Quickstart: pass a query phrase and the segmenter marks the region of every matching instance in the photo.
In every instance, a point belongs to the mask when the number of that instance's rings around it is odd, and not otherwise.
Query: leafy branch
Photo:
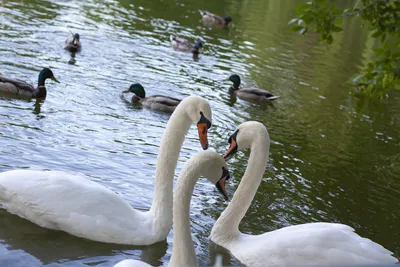
[[[369,96],[385,97],[390,89],[400,88],[400,18],[400,1],[396,0],[359,0],[355,6],[351,8],[343,9],[336,8],[334,1],[326,0],[315,0],[302,4],[298,9],[298,17],[288,21],[292,29],[302,35],[307,33],[309,29],[319,34],[319,40],[330,44],[334,41],[333,36],[336,32],[342,32],[343,17],[361,17],[363,21],[367,23],[371,32],[371,37],[377,39],[377,45],[371,58],[371,62],[367,64],[360,75],[351,80],[354,85],[355,85],[359,92]],[[361,8],[356,7],[361,1]]]

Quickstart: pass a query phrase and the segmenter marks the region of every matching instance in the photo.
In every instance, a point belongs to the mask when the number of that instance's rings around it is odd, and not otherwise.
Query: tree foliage
[[[317,32],[320,40],[331,44],[334,40],[334,33],[343,31],[343,18],[348,17],[360,17],[368,26],[371,33],[371,37],[377,40],[371,59],[360,74],[352,80],[359,92],[365,95],[381,98],[387,96],[387,91],[396,88],[400,88],[400,0],[363,0],[351,1],[353,6],[345,9],[337,8],[334,1],[326,0],[314,0],[300,5],[297,11],[299,15],[289,22],[293,30],[303,34],[310,30]]]

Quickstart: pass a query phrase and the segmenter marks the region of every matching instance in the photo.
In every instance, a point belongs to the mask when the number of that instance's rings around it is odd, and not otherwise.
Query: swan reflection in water
[[[151,246],[133,246],[102,243],[92,241],[76,237],[60,231],[56,231],[43,228],[17,216],[11,214],[4,210],[0,209],[0,240],[7,245],[4,252],[0,250],[0,266],[18,266],[33,266],[64,262],[65,260],[72,261],[78,260],[86,265],[95,262],[104,262],[104,266],[111,266],[117,262],[128,257],[140,259],[155,266],[162,266],[162,259],[166,253],[168,246],[166,239]]]

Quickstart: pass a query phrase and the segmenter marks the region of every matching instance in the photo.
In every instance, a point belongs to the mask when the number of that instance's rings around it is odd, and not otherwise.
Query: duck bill
[[[232,138],[230,146],[224,156],[225,161],[229,161],[232,157],[237,151],[237,144],[235,139],[233,138]]]
[[[123,93],[129,93],[131,91],[128,89],[123,91],[121,92]]]
[[[76,46],[77,46],[78,42],[78,40],[76,39],[73,40],[73,45]]]
[[[60,83],[54,76],[50,78],[52,80],[58,83]]]
[[[223,196],[226,201],[230,200],[229,199],[228,195],[227,194],[225,186],[226,182],[226,178],[221,178],[216,184],[216,186],[219,191]]]
[[[207,123],[199,123],[197,124],[199,139],[200,139],[200,143],[204,151],[208,149],[208,138],[207,136],[208,132]]]

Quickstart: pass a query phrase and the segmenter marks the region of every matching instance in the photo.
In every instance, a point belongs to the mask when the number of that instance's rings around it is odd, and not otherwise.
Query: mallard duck
[[[65,45],[64,48],[65,50],[69,50],[71,52],[77,52],[81,50],[81,48],[80,37],[78,33],[76,33],[70,37],[65,41]]]
[[[171,35],[170,38],[172,45],[176,50],[187,52],[191,52],[195,55],[198,55],[200,52],[200,48],[204,47],[203,46],[203,42],[200,40],[199,40],[194,44],[184,38]]]
[[[263,102],[266,101],[271,101],[276,99],[280,97],[272,95],[270,92],[261,89],[255,88],[239,88],[241,81],[239,76],[235,74],[229,77],[229,80],[234,83],[232,84],[234,85],[229,88],[229,93],[235,95],[240,98],[246,100],[255,101],[259,101]]]
[[[226,16],[223,18],[219,16],[214,14],[207,11],[200,11],[201,16],[202,14],[202,19],[205,24],[214,25],[228,25],[232,20],[233,19],[229,16]]]
[[[26,82],[21,80],[17,79],[8,78],[0,74],[0,91],[3,92],[9,93],[14,95],[27,97],[34,98],[46,98],[47,92],[45,85],[45,79],[49,78],[59,83],[59,82],[54,76],[52,71],[48,68],[43,68],[38,77],[38,84],[37,88]]]
[[[142,85],[138,83],[135,83],[130,86],[127,90],[123,91],[123,93],[127,93],[131,92],[135,94],[132,98],[132,102],[135,103],[139,103],[144,106],[154,110],[157,110],[172,113],[175,109],[176,107],[181,101],[182,100],[166,96],[158,95],[154,95],[147,97],[146,96],[145,91]]]

